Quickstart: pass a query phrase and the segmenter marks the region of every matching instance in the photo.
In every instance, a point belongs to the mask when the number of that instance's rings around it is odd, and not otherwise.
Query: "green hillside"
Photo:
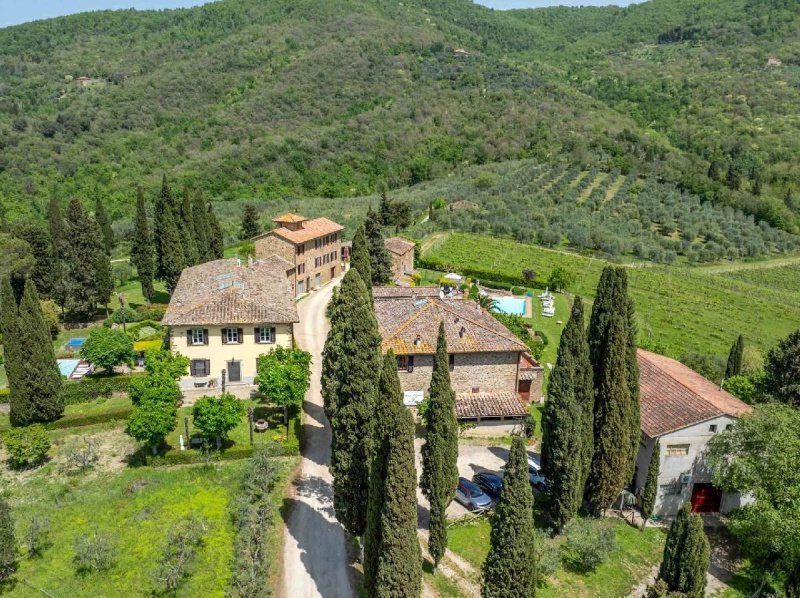
[[[372,193],[383,183],[394,189],[456,173],[465,166],[521,159],[641,177],[675,185],[705,200],[734,206],[788,230],[797,230],[800,181],[798,119],[800,100],[800,9],[792,0],[656,0],[627,8],[492,11],[463,0],[384,2],[376,0],[226,0],[197,8],[160,12],[98,12],[0,29],[0,200],[7,220],[42,213],[50,195],[105,200],[116,220],[130,214],[135,184],[155,189],[164,170],[181,183],[202,187],[212,201],[304,197],[344,198]],[[783,66],[766,68],[768,56],[780,57]],[[465,48],[469,56],[454,56],[453,48]]]

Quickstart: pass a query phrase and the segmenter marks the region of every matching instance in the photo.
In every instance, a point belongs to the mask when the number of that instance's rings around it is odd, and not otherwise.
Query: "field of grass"
[[[800,325],[800,293],[795,293],[784,284],[776,287],[766,286],[735,278],[733,274],[716,274],[697,267],[629,265],[630,292],[636,304],[640,344],[674,357],[690,351],[695,351],[725,355],[738,334],[744,334],[749,344],[764,352]],[[521,277],[524,269],[536,270],[539,280],[545,279],[554,268],[559,266],[567,270],[573,279],[567,291],[592,298],[602,269],[608,262],[571,253],[556,251],[478,235],[452,233],[438,236],[425,247],[424,257],[451,270],[475,268],[492,271],[506,276]],[[791,276],[790,271],[784,274],[777,268],[769,271],[768,277]],[[735,276],[756,276],[753,270]],[[551,343],[557,343],[559,338],[550,338]]]
[[[65,407],[64,414],[61,419],[48,425],[51,427],[61,429],[71,429],[70,424],[72,421],[95,416],[108,415],[110,419],[125,420],[132,409],[131,400],[127,398],[116,398],[110,399],[100,398],[90,402],[68,405]],[[10,426],[9,418],[8,414],[0,413],[0,432],[7,430]]]
[[[663,550],[664,532],[658,529],[648,528],[643,533],[620,520],[606,519],[594,524],[613,527],[616,533],[617,547],[608,560],[591,573],[579,573],[564,567],[550,580],[547,586],[537,591],[537,596],[547,598],[560,596],[583,597],[613,597],[626,596],[647,574],[653,566],[659,562]],[[455,525],[447,531],[449,548],[464,558],[479,570],[488,553],[489,547],[490,525],[488,521],[484,520],[474,524]]]

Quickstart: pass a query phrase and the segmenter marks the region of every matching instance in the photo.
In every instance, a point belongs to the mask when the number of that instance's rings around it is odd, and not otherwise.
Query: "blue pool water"
[[[68,378],[73,372],[79,363],[80,359],[58,359],[57,362],[61,375]]]
[[[80,337],[76,338],[69,339],[66,343],[66,347],[70,349],[80,349],[83,345],[87,339]]]
[[[496,305],[499,312],[506,314],[524,316],[526,311],[526,301],[524,298],[508,296],[503,296],[499,297],[492,297]]]

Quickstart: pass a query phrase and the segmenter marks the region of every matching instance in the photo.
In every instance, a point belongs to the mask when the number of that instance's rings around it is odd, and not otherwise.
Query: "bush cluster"
[[[76,381],[69,381],[64,383],[62,389],[62,395],[65,405],[84,403],[90,402],[99,398],[110,398],[113,393],[127,393],[131,380],[144,375],[144,373],[120,376],[88,376]]]
[[[41,424],[34,424],[24,427],[12,428],[5,433],[3,439],[8,456],[9,466],[16,468],[38,465],[44,461],[50,448],[50,442],[45,429]]]
[[[172,526],[168,534],[167,539],[159,565],[153,573],[153,578],[161,592],[166,593],[175,592],[180,586],[183,580],[190,574],[197,550],[201,546],[208,527],[203,519],[190,514]]]
[[[95,532],[91,534],[83,534],[77,537],[74,544],[74,550],[75,554],[73,560],[77,572],[81,573],[101,571],[105,571],[111,568],[114,564],[116,553],[116,549],[114,541],[109,535]]]
[[[587,572],[595,570],[598,566],[607,560],[610,555],[616,548],[616,540],[614,530],[597,524],[597,521],[582,519],[574,519],[567,524],[564,533],[566,540],[564,547],[564,557],[566,561],[579,571]]]

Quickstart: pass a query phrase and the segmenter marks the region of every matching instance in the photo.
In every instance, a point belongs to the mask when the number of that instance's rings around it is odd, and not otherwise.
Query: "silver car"
[[[494,503],[483,491],[477,484],[463,477],[459,477],[455,495],[456,501],[471,511],[487,510],[493,507]]]
[[[541,491],[545,490],[547,487],[547,481],[542,472],[539,457],[528,455],[528,465],[529,479],[530,483],[536,490]]]

